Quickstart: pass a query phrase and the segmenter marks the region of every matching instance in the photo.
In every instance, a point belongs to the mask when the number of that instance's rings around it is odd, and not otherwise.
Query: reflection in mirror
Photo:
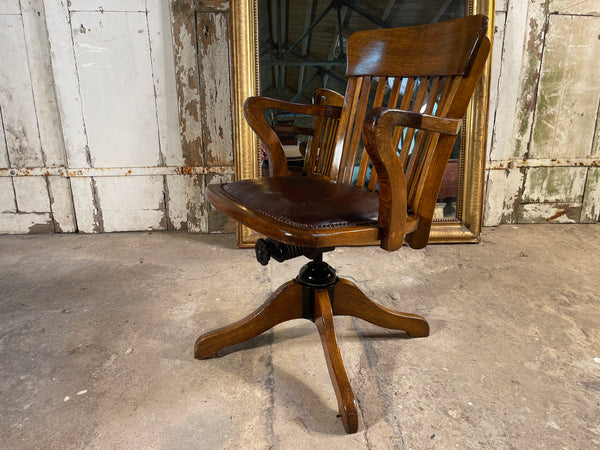
[[[365,29],[400,27],[430,23],[466,16],[466,0],[435,0],[412,2],[369,0],[257,0],[260,95],[301,103],[322,102],[341,106],[344,98],[329,91],[344,95],[346,88],[346,45],[348,37],[354,32]],[[284,146],[290,170],[326,176],[331,163],[332,148],[327,147],[336,131],[336,122],[270,110],[267,118],[278,134]],[[379,105],[435,114],[442,89],[415,78],[391,79],[386,80],[377,99],[378,82],[372,83],[368,106]],[[459,196],[459,170],[463,138],[458,138],[443,179],[435,215],[437,221],[455,221],[457,217],[457,203]],[[371,177],[371,167],[360,168],[363,147],[361,141],[353,172],[348,175],[353,184],[377,189],[375,177]],[[404,130],[395,137],[399,149],[405,146],[415,147],[416,140],[424,138]],[[268,173],[268,162],[264,150],[261,157],[263,173]]]

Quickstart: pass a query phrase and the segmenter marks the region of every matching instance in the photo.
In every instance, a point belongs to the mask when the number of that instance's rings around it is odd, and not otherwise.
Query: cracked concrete
[[[435,245],[418,252],[405,248],[389,254],[377,248],[340,248],[325,257],[341,275],[354,280],[374,300],[399,310],[423,314],[430,322],[432,333],[427,339],[407,339],[405,334],[381,329],[353,318],[335,318],[342,354],[361,412],[359,433],[345,436],[316,330],[309,320],[288,322],[211,360],[195,361],[192,356],[194,340],[202,333],[241,318],[258,306],[277,286],[296,275],[305,258],[261,267],[250,250],[237,250],[233,235],[193,235],[181,233],[143,233],[88,235],[0,236],[0,448],[203,448],[341,448],[591,448],[600,446],[600,322],[600,225],[508,226],[484,229],[480,245]]]

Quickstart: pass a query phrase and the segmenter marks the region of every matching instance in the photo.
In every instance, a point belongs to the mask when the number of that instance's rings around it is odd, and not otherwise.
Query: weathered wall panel
[[[2,116],[2,109],[0,104],[0,168],[8,168],[9,166],[8,150],[7,149]]]
[[[550,0],[549,9],[551,11],[555,11],[561,14],[586,15],[595,15],[600,16],[600,2],[597,0]]]
[[[87,137],[83,118],[78,76],[75,61],[69,13],[66,0],[45,2],[46,21],[55,88],[61,121],[62,133],[67,159],[68,166],[74,168],[83,168],[91,166]]]
[[[529,151],[529,158],[544,158],[587,157],[591,152],[600,95],[600,84],[597,77],[600,72],[600,19],[595,17],[550,15],[546,36],[540,77],[532,139]]]
[[[19,0],[2,0],[0,3],[0,15],[16,14],[20,14],[20,7]]]
[[[487,192],[484,208],[484,225],[496,225],[501,223],[576,222],[595,222],[600,220],[600,198],[598,185],[599,145],[599,124],[600,84],[597,80],[600,67],[600,15],[598,11],[600,3],[593,1],[572,2],[567,0],[532,0],[528,2],[508,0],[502,60],[498,85],[498,102],[493,120],[494,124],[488,166]],[[521,55],[520,74],[514,70]],[[522,49],[518,48],[520,39],[523,44]]]
[[[146,177],[140,176],[125,176],[123,177],[95,177],[95,183],[99,207],[102,211],[103,223],[103,231],[107,232],[116,231],[155,230],[166,230],[165,208],[163,192],[163,177],[155,176]]]
[[[48,43],[48,36],[44,10],[43,0],[28,0],[22,2],[22,13],[25,39],[27,50],[32,89],[42,152],[45,166],[50,167],[64,166],[66,162],[66,157],[54,86],[54,81]]]
[[[47,177],[52,217],[55,231],[61,233],[68,233],[75,232],[77,228],[72,197],[70,179],[56,176]]]
[[[196,12],[199,76],[202,81],[200,93],[203,130],[203,142],[204,160],[206,165],[233,165],[232,121],[231,104],[232,105],[229,58],[229,46],[228,17],[227,13]]]
[[[115,12],[96,13],[79,12],[71,14],[74,47],[81,92],[84,118],[88,137],[88,143],[93,167],[129,167],[162,165],[163,161],[159,146],[157,122],[146,15],[141,13]]]
[[[73,195],[74,208],[76,212],[77,231],[84,233],[97,233],[103,231],[103,225],[102,212],[98,206],[97,193],[95,187],[95,180],[91,177],[76,177],[71,179],[71,188]]]
[[[17,207],[18,212],[51,212],[50,203],[48,194],[46,178],[38,176],[33,176],[29,177],[14,177],[13,182]]]
[[[161,0],[147,0],[148,10],[147,15],[151,53],[152,71],[156,96],[156,111],[161,151],[165,166],[180,166],[184,165],[179,127],[178,103],[175,79],[175,72],[169,3]]]
[[[30,75],[23,29],[23,23],[21,15],[0,15],[0,54],[2,54],[2,63],[0,67],[0,105],[6,144],[11,167],[35,167],[44,165],[41,149]]]
[[[9,213],[16,213],[16,204],[15,199],[14,190],[11,177],[0,177],[0,214]]]
[[[545,203],[534,203],[532,204],[521,204],[519,207],[517,222],[525,224],[534,223],[578,223],[581,212],[581,204]]]
[[[182,141],[183,160],[186,166],[198,166],[203,164],[201,111],[196,46],[196,36],[195,15],[192,1],[177,0],[172,2],[173,34],[173,42],[175,50],[175,68],[179,105],[178,109],[179,113],[180,130]]]
[[[554,202],[571,203],[582,202],[588,169],[585,167],[533,167],[528,170],[523,192],[521,198],[521,203],[549,203]]]
[[[588,169],[585,192],[580,220],[583,223],[592,223],[600,220],[600,168],[596,167]]]
[[[135,12],[137,11],[142,12],[146,11],[146,7],[145,0],[70,0],[70,11],[101,11],[105,12],[114,11],[126,11]]]

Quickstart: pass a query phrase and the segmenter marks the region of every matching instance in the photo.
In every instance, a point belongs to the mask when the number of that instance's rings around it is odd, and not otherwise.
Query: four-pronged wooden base
[[[412,337],[424,337],[429,335],[429,325],[422,316],[397,312],[377,304],[371,300],[351,281],[339,278],[336,283],[327,288],[308,287],[295,280],[285,283],[260,307],[250,315],[230,325],[205,334],[198,338],[195,345],[195,358],[202,359],[215,357],[220,349],[246,341],[285,321],[300,318],[308,318],[315,322],[320,335],[329,372],[337,398],[340,417],[347,433],[355,433],[358,428],[358,408],[343,363],[334,330],[333,315],[347,315],[356,317],[385,328],[405,331]],[[307,317],[307,295],[309,295],[311,317]]]

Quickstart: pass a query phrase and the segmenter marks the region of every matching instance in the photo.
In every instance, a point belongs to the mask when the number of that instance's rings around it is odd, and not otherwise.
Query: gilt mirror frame
[[[484,178],[489,102],[489,92],[492,56],[490,55],[485,69],[469,106],[463,127],[463,133],[460,163],[459,189],[457,203],[457,220],[434,222],[431,229],[429,243],[461,243],[478,242],[481,229],[484,192]],[[248,97],[258,95],[258,65],[257,0],[231,0],[230,4],[232,69],[232,108],[234,127],[235,176],[237,180],[260,177],[259,162],[258,139],[246,122],[243,111],[243,104]],[[493,43],[495,0],[465,0],[468,15],[483,14],[489,17],[488,36]],[[238,247],[253,247],[259,235],[243,225],[238,225],[237,234]]]

